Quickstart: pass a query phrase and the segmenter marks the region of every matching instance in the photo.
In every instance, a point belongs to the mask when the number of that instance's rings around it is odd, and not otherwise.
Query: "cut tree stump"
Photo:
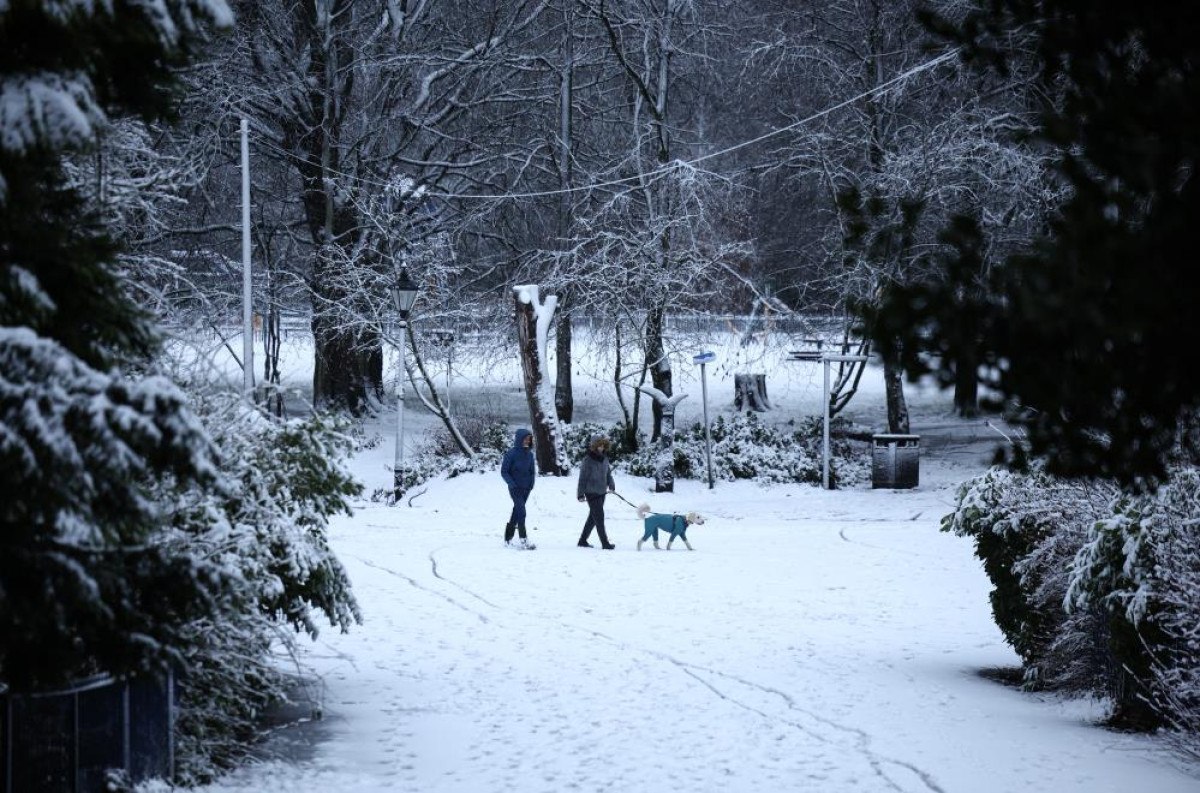
[[[735,374],[734,380],[735,388],[734,404],[737,410],[752,410],[758,412],[763,412],[771,408],[767,393],[765,374]]]

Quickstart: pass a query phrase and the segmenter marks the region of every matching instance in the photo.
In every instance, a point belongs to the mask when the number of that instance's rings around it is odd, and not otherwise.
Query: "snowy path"
[[[640,495],[627,479],[621,491],[662,511],[700,510],[711,522],[690,531],[696,552],[633,550],[641,525],[629,507],[610,498],[608,511],[615,552],[574,548],[584,510],[573,500],[573,481],[540,480],[530,504],[538,551],[522,554],[499,547],[507,497],[497,475],[469,476],[432,484],[410,509],[369,505],[334,527],[333,542],[350,572],[368,622],[349,635],[324,634],[309,657],[327,684],[326,714],[308,758],[247,768],[208,790],[215,791],[859,791],[930,793],[1025,791],[1191,791],[1200,789],[1153,740],[1090,727],[1081,709],[1020,693],[979,677],[977,669],[1016,663],[988,616],[987,583],[966,541],[938,532],[938,519],[950,508],[953,472],[934,471],[916,492],[842,491],[721,484],[713,492],[683,481],[673,496]]]

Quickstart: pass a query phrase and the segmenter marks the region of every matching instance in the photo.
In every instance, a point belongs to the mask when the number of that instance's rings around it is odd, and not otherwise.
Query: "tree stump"
[[[752,410],[758,412],[763,412],[771,408],[767,393],[765,374],[735,374],[734,380],[735,388],[734,404],[737,410]]]

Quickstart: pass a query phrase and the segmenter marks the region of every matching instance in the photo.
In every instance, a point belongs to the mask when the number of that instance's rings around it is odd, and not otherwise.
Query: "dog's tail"
[[[640,518],[644,518],[647,513],[648,515],[651,511],[648,505],[644,503],[639,505],[635,505],[619,493],[613,491],[612,494],[625,503],[634,508],[638,513]]]

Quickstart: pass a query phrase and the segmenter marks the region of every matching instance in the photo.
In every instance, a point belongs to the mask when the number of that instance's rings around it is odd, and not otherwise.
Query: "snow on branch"
[[[668,395],[659,389],[652,386],[643,384],[636,387],[642,392],[646,394],[666,410],[673,411],[677,404],[687,397],[687,393],[682,393],[674,395]]]
[[[82,147],[92,142],[105,117],[94,96],[94,87],[88,77],[81,73],[61,74],[43,72],[6,78],[0,82],[0,150],[10,154],[20,155],[41,145],[55,150]]]
[[[103,547],[107,522],[114,508],[127,520],[150,520],[158,509],[144,489],[153,463],[164,460],[179,481],[222,482],[207,432],[187,407],[183,392],[163,377],[150,377],[135,381],[91,368],[51,340],[41,338],[28,328],[0,328],[0,441],[0,461],[10,477],[10,492],[23,494],[22,503],[7,505],[10,510],[22,510],[25,521],[53,526],[56,540],[71,545]]]

